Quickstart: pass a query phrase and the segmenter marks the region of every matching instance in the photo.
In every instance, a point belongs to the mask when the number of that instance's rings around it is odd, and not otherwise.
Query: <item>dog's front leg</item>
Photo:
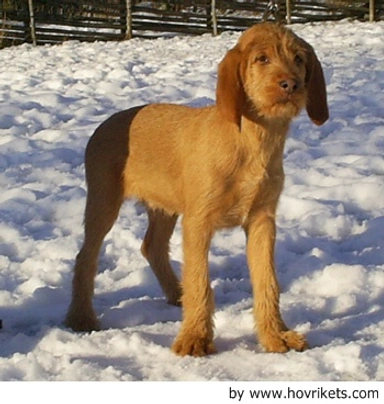
[[[247,236],[247,254],[251,280],[254,296],[254,313],[256,325],[260,342],[268,352],[285,352],[290,349],[301,351],[306,348],[306,342],[303,336],[293,331],[288,330],[281,317],[279,306],[279,288],[274,265],[274,248],[276,232],[276,228],[274,214],[265,210],[261,209],[252,215],[245,228]]]
[[[197,356],[202,356],[216,352],[213,342],[213,319],[212,321],[214,307],[213,294],[210,285],[208,262],[208,254],[212,232],[208,227],[206,221],[199,221],[194,218],[183,217],[183,236],[184,262],[182,280],[182,292],[183,320],[180,332],[174,343],[172,348],[175,353],[182,356],[188,355]]]

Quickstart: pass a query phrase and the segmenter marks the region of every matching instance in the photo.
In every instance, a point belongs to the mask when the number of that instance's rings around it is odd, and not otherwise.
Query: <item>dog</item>
[[[134,198],[142,202],[147,209],[149,222],[141,250],[154,272],[169,304],[182,305],[183,320],[172,349],[178,355],[204,356],[216,352],[213,336],[214,297],[210,285],[208,254],[212,235],[220,229],[239,226],[245,230],[247,258],[254,297],[254,317],[259,341],[267,352],[285,352],[291,349],[301,351],[307,348],[305,337],[287,328],[279,311],[279,288],[275,272],[274,249],[276,232],[275,215],[284,180],[283,148],[291,120],[305,107],[312,122],[321,126],[328,118],[326,88],[322,67],[312,47],[286,27],[270,23],[262,23],[245,30],[235,47],[229,50],[219,65],[216,95],[216,105],[200,108],[169,104],[149,104],[118,112],[98,127],[88,143],[85,155],[86,182],[88,187],[84,223],[85,233],[82,247],[76,258],[74,270],[72,299],[65,321],[66,325],[76,331],[88,331],[101,329],[92,304],[98,257],[104,238],[116,220],[122,202],[127,198]],[[178,280],[169,263],[169,242],[179,215],[182,216],[183,258],[182,281]]]

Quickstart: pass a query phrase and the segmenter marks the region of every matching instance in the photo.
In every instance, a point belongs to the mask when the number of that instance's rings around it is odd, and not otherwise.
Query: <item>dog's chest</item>
[[[268,171],[259,168],[258,170],[242,170],[234,175],[231,180],[232,186],[226,188],[221,199],[226,201],[222,214],[220,227],[227,227],[240,226],[244,224],[253,208],[264,199],[268,198],[268,189],[273,186],[274,178],[269,175]]]
[[[283,187],[284,179],[283,162],[284,136],[279,136],[277,131],[275,136],[270,136],[269,133],[260,132],[258,128],[251,130],[249,127],[247,134],[243,134],[243,142],[237,151],[236,156],[237,163],[231,173],[228,177],[230,186],[225,187],[223,198],[227,203],[226,208],[222,216],[222,225],[228,227],[243,225],[247,222],[249,215],[259,209],[267,209],[274,212],[278,200]]]

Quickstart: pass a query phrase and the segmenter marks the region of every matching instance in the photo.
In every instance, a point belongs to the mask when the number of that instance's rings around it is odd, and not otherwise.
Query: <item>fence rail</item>
[[[86,0],[66,0],[62,1],[48,0],[0,0],[0,48],[27,42],[36,44],[57,43],[72,39],[84,41],[107,40],[121,40],[136,37],[153,37],[172,34],[196,34],[211,33],[215,35],[225,30],[242,30],[264,19],[277,19],[289,23],[313,21],[336,20],[347,18],[353,18],[372,21],[384,19],[384,0],[243,0]]]

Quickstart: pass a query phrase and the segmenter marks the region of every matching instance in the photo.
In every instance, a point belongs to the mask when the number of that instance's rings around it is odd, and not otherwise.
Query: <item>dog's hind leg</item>
[[[72,299],[65,322],[66,325],[76,331],[89,331],[96,330],[100,328],[97,318],[94,311],[92,301],[94,290],[94,281],[97,271],[98,256],[104,239],[106,235],[112,227],[118,215],[123,199],[123,187],[120,177],[104,169],[104,170],[91,164],[91,167],[87,167],[87,174],[88,192],[84,220],[84,229],[85,229],[83,246],[77,256],[74,271]]]
[[[181,289],[180,284],[169,262],[169,242],[175,227],[178,215],[169,215],[161,210],[153,210],[148,208],[149,225],[141,248],[142,255],[146,258],[159,282],[167,299],[168,303],[175,305],[180,305],[181,293]]]

